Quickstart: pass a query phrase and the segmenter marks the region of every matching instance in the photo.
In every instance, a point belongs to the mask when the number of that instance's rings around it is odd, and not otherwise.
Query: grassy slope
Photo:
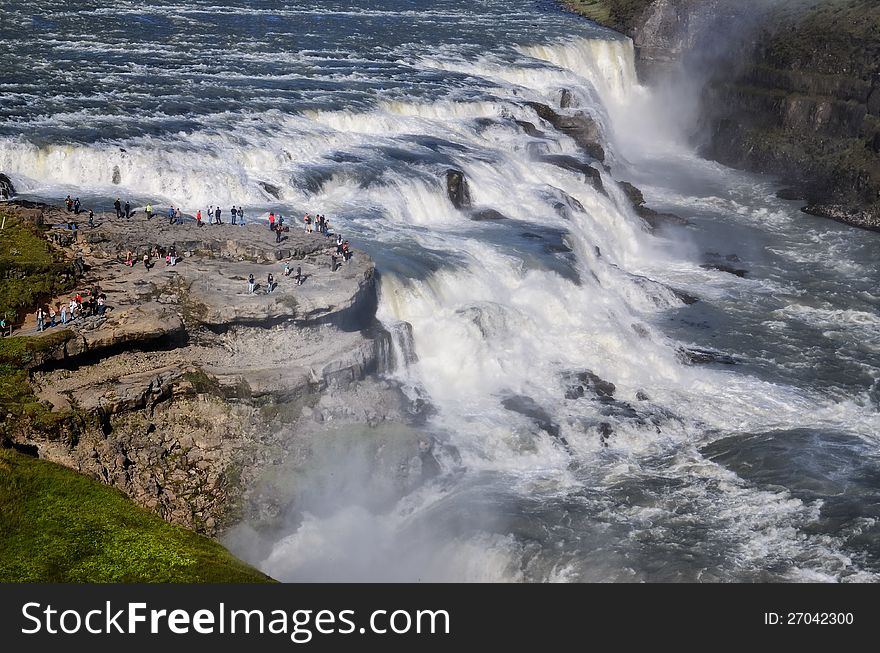
[[[5,316],[8,321],[18,322],[25,314],[34,310],[38,302],[69,288],[70,278],[67,274],[70,266],[60,255],[54,253],[38,228],[24,223],[8,215],[5,227],[0,235],[0,316]]]
[[[27,457],[10,450],[0,451],[0,582],[270,582],[268,577],[234,558],[229,552],[212,540],[168,523],[146,510],[134,505],[120,492],[58,465]]]
[[[134,504],[118,491],[71,470],[0,447],[0,582],[264,582],[272,580],[241,562],[212,540],[168,523]],[[55,349],[74,334],[67,329],[38,336],[0,338],[0,442],[17,430],[42,433],[46,438],[57,439],[73,423],[94,418],[74,411],[54,412],[39,402],[28,381],[27,368],[37,362],[41,351]],[[0,310],[31,311],[37,299],[64,287],[66,264],[54,255],[38,230],[9,220],[0,240]],[[11,270],[15,278],[5,276]]]
[[[631,34],[631,29],[636,20],[653,0],[562,0],[563,6],[569,10],[584,16],[596,22],[627,34]]]

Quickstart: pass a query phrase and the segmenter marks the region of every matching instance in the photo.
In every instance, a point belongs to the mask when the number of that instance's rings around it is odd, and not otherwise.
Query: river
[[[434,444],[440,475],[392,501],[371,501],[364,486],[328,480],[320,506],[298,505],[289,525],[260,550],[232,545],[237,553],[281,580],[520,581],[876,581],[880,572],[880,271],[880,236],[804,215],[796,203],[775,198],[780,183],[700,159],[686,134],[687,106],[638,84],[630,41],[559,10],[553,2],[359,0],[316,2],[169,0],[55,2],[8,0],[0,32],[0,166],[26,198],[82,197],[86,205],[107,209],[114,199],[181,205],[185,211],[242,204],[251,218],[319,212],[376,260],[381,279],[378,318],[398,338],[394,380],[433,408],[420,429]],[[606,154],[601,190],[550,161],[556,155],[591,161],[571,138],[540,118],[531,101],[566,115],[584,110],[596,120]],[[652,233],[630,206],[618,181],[634,182],[652,208],[688,219]],[[474,210],[460,212],[447,197],[446,170],[464,171]],[[325,478],[360,478],[340,447]],[[715,352],[715,362],[688,365],[681,348]],[[490,209],[498,220],[473,220],[473,212]],[[573,108],[559,108],[563,88],[569,91]]]

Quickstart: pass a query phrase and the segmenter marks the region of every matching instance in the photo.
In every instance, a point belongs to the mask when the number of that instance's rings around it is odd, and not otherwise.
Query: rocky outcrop
[[[392,414],[403,421],[405,400],[391,387],[384,402],[373,399],[360,415],[359,386],[371,375],[391,365],[390,335],[375,325],[376,292],[374,263],[365,253],[356,250],[351,260],[330,268],[331,240],[319,235],[288,231],[286,241],[276,244],[265,226],[164,225],[141,216],[128,221],[103,213],[94,229],[85,228],[69,245],[83,253],[87,271],[80,290],[106,294],[108,309],[104,315],[79,316],[63,330],[50,329],[40,338],[17,338],[18,362],[30,371],[37,399],[56,416],[54,429],[36,429],[27,420],[4,424],[3,438],[11,445],[78,470],[113,486],[169,520],[213,536],[238,518],[250,498],[249,489],[267,468],[306,454],[296,443],[304,424],[321,424],[325,417],[346,424],[346,416],[314,409],[327,391],[353,411],[350,418],[378,423]],[[150,256],[152,267],[124,265],[127,251],[151,251],[150,241],[176,247],[182,259],[172,266]],[[305,283],[297,286],[277,259],[279,252],[293,270],[301,268]],[[33,209],[66,221],[68,213],[39,205]],[[259,282],[255,294],[248,293],[247,276],[252,272]],[[272,272],[276,286],[268,293],[266,278]]]
[[[598,191],[605,194],[605,190],[603,184],[600,171],[588,164],[568,155],[543,155],[537,160],[577,173],[584,174],[584,181],[590,184]]]
[[[471,208],[471,197],[466,178],[463,172],[459,170],[451,169],[446,172],[446,179],[447,195],[455,208],[461,210]]]
[[[652,229],[658,229],[663,227],[672,225],[677,226],[683,226],[688,224],[687,220],[675,214],[659,212],[646,206],[643,194],[640,189],[628,182],[623,181],[617,182],[632,204],[636,212],[648,225]]]
[[[15,188],[11,180],[4,174],[0,173],[0,200],[5,200],[10,198],[16,194]]]
[[[604,161],[605,153],[602,144],[602,139],[598,125],[590,115],[582,111],[577,111],[565,114],[561,114],[545,104],[534,102],[527,102],[524,104],[534,110],[537,115],[551,125],[558,131],[572,138],[583,151],[592,158],[599,161]]]
[[[853,2],[844,7],[826,1],[803,13],[788,13],[778,8],[758,30],[755,46],[727,63],[732,74],[714,76],[704,99],[704,117],[711,137],[704,151],[715,159],[734,166],[783,176],[801,191],[810,205],[809,213],[870,229],[880,229],[880,148],[873,145],[880,140],[880,8],[872,2]]]
[[[779,176],[810,204],[807,212],[872,230],[880,227],[880,5],[871,0],[801,2],[797,0],[762,0],[748,3],[731,0],[599,0],[595,2],[565,1],[567,6],[633,37],[641,77],[669,86],[671,77],[682,75],[705,91],[699,100],[704,154],[728,165]]]

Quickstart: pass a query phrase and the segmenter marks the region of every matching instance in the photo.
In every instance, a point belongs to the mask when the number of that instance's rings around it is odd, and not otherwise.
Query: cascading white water
[[[691,328],[726,337],[716,320],[743,317],[740,337],[761,343],[766,366],[816,344],[808,339],[772,349],[792,325],[817,328],[816,338],[843,338],[841,322],[868,332],[874,314],[866,305],[850,312],[794,296],[766,312],[749,308],[753,299],[811,292],[773,269],[742,279],[700,268],[695,251],[728,248],[729,232],[719,231],[718,244],[690,243],[709,227],[650,235],[614,179],[626,179],[690,217],[717,216],[717,223],[781,231],[793,224],[785,206],[768,213],[750,178],[741,193],[731,172],[698,161],[681,137],[682,105],[638,85],[631,42],[555,13],[493,0],[474,4],[450,0],[423,14],[389,0],[378,10],[335,1],[279,7],[235,7],[199,0],[111,8],[86,0],[100,39],[83,45],[63,23],[78,12],[61,12],[31,49],[35,70],[5,79],[0,128],[0,169],[34,197],[60,197],[75,191],[105,198],[124,194],[193,210],[209,204],[244,204],[250,216],[272,208],[287,215],[317,210],[376,258],[381,276],[380,319],[391,333],[395,377],[411,395],[431,404],[422,423],[397,430],[385,424],[356,433],[330,433],[321,443],[331,448],[307,497],[295,504],[287,529],[268,545],[238,551],[282,580],[557,580],[754,579],[771,567],[780,579],[874,578],[846,549],[847,533],[817,531],[821,502],[740,477],[701,452],[714,441],[800,427],[840,431],[870,442],[880,427],[867,392],[841,400],[802,381],[818,358],[796,358],[784,371],[792,384],[761,376],[754,360],[734,370],[684,365],[678,353],[681,301],[671,287],[695,294],[725,317],[704,310]],[[364,442],[412,443],[413,430],[433,443],[439,476],[390,500],[393,471],[379,470]],[[603,138],[607,170],[541,117],[529,102],[546,104],[561,114],[589,113]],[[474,208],[458,211],[446,193],[448,169],[463,171]],[[554,164],[554,158],[599,169],[604,193],[578,173]],[[187,36],[148,48],[156,32],[185,24]],[[801,264],[815,254],[786,236],[780,247]],[[866,358],[872,342],[868,333],[848,356]],[[663,185],[693,174],[700,183],[672,190]],[[317,34],[308,51],[288,35]],[[613,399],[589,386],[603,381],[614,384]],[[94,116],[94,85],[109,114]],[[852,534],[872,529],[867,517],[848,526]],[[12,0],[12,14],[29,19],[30,8]],[[570,110],[558,107],[563,88],[573,99]],[[82,51],[76,75],[65,63]],[[129,43],[143,18],[142,43]],[[845,281],[865,273],[857,261]],[[880,367],[857,360],[865,375]],[[61,70],[38,84],[31,76]]]

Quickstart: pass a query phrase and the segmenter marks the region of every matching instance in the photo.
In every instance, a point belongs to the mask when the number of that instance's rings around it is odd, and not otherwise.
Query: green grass
[[[120,492],[63,467],[5,449],[0,453],[0,582],[192,582],[235,583],[272,582],[270,578],[233,557],[226,549],[210,539],[166,522],[148,511],[135,505]]]
[[[0,365],[13,365],[18,367],[25,368],[40,362],[40,354],[57,349],[76,335],[69,328],[37,336],[14,336],[0,339]]]
[[[635,22],[653,0],[562,0],[563,6],[570,10],[598,23],[628,34]]]
[[[28,313],[33,311],[39,303],[62,292],[71,287],[72,281],[70,266],[63,256],[54,252],[38,227],[26,224],[11,216],[6,216],[6,226],[0,234],[0,316],[5,316],[7,321],[18,322]]]

